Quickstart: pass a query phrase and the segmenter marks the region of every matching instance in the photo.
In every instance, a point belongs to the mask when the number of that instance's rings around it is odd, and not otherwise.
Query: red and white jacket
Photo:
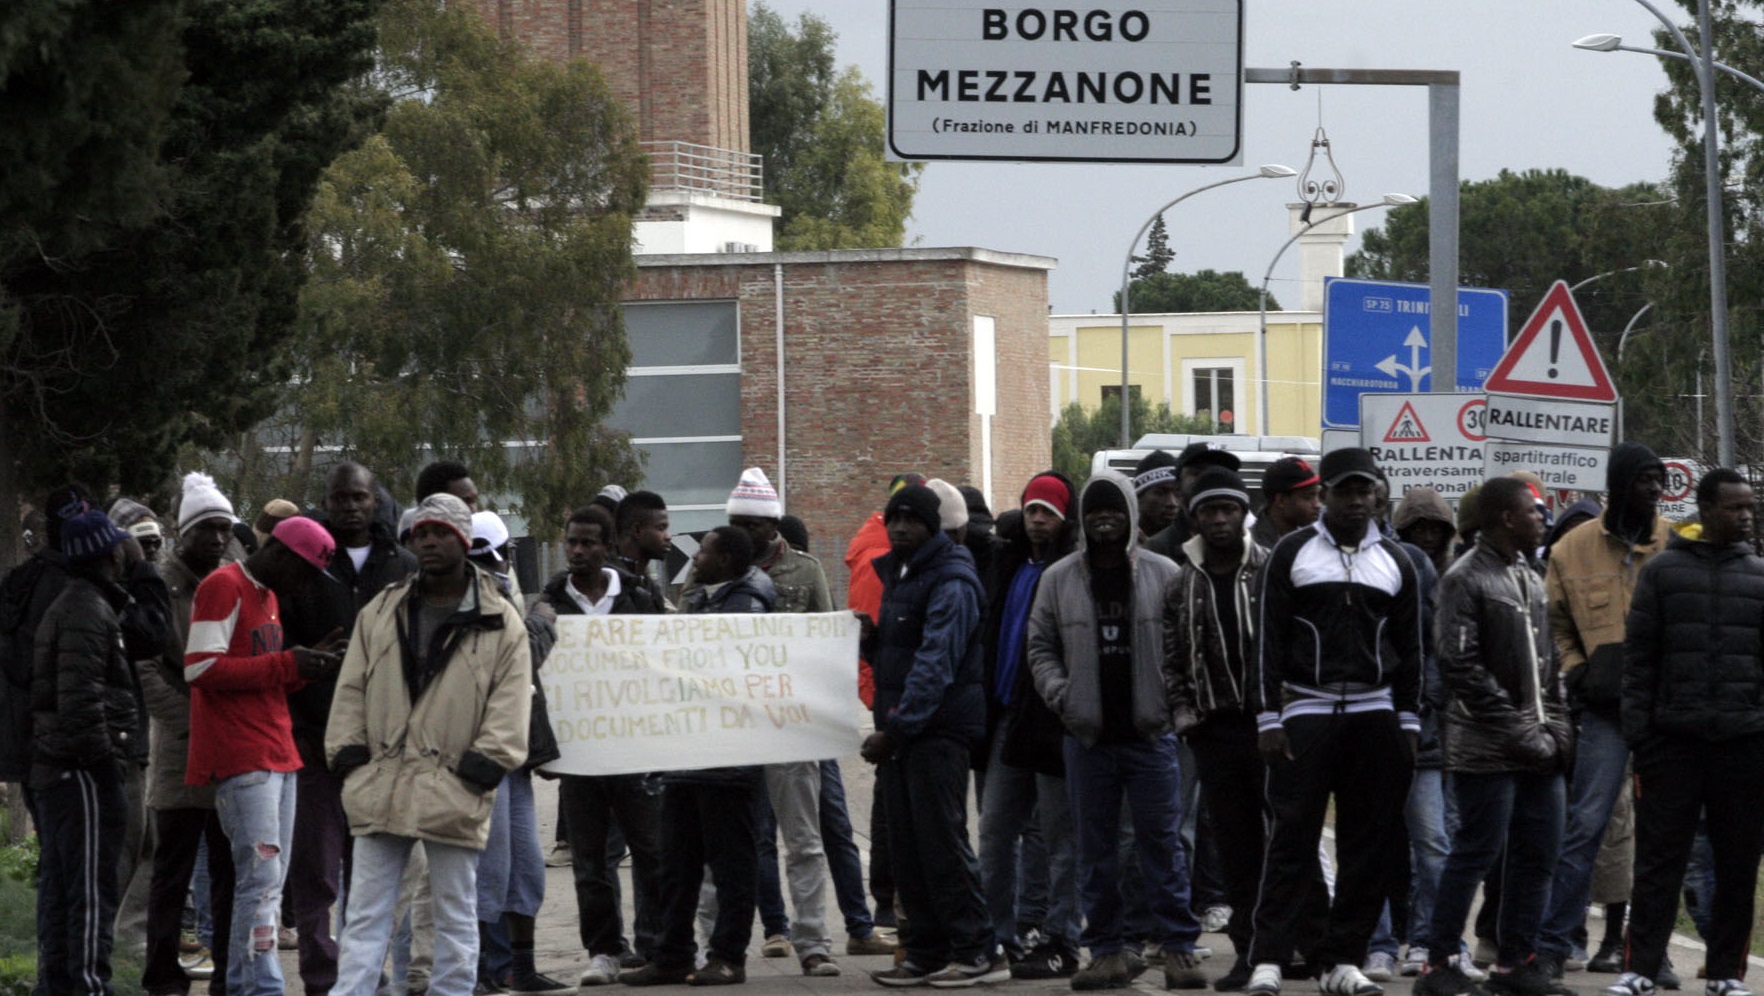
[[[208,574],[196,589],[185,657],[185,677],[191,689],[190,741],[186,784],[203,786],[250,771],[292,772],[302,766],[294,743],[286,694],[302,685],[293,653],[283,649],[283,631],[276,594],[252,577],[241,563],[229,563]]]

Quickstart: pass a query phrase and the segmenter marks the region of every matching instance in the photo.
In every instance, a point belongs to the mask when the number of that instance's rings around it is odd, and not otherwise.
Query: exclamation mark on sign
[[[1552,365],[1548,370],[1548,376],[1553,379],[1558,376],[1558,370],[1556,366],[1558,359],[1562,327],[1562,321],[1558,319],[1552,319],[1550,327],[1550,361]]]

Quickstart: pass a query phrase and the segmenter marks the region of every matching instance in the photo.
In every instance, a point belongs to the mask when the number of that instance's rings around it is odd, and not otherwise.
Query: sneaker
[[[1399,975],[1406,977],[1414,977],[1419,975],[1428,961],[1429,956],[1427,948],[1412,946],[1406,950],[1404,958],[1399,962]]]
[[[1146,941],[1141,950],[1141,956],[1147,966],[1162,964],[1164,960],[1163,943],[1155,941]]]
[[[1199,959],[1189,952],[1172,951],[1165,955],[1164,964],[1165,988],[1169,990],[1196,989],[1206,989],[1207,979],[1201,967]]]
[[[1600,946],[1592,958],[1587,962],[1586,970],[1590,972],[1609,974],[1617,974],[1623,970],[1623,950],[1620,942],[1607,939]]]
[[[686,980],[688,985],[697,986],[715,986],[741,984],[746,982],[744,966],[730,962],[719,956],[712,955],[707,960],[705,965],[690,974]]]
[[[1476,983],[1485,983],[1489,977],[1489,973],[1464,954],[1461,953],[1450,958],[1450,963],[1454,966],[1469,980]],[[1555,969],[1558,973],[1555,977],[1559,979],[1559,963]]]
[[[1231,992],[1242,991],[1249,984],[1252,968],[1248,960],[1238,959],[1226,974],[1213,981],[1213,988],[1219,992]]]
[[[296,927],[278,927],[277,936],[277,946],[279,950],[296,950],[298,946],[298,933]]]
[[[683,965],[667,967],[651,962],[637,969],[620,971],[617,981],[628,986],[646,986],[686,984],[693,974],[690,965]]]
[[[535,971],[532,975],[514,979],[508,984],[507,991],[512,996],[572,996],[578,991],[576,987],[550,977]]]
[[[1093,957],[1089,964],[1072,976],[1070,987],[1076,991],[1090,991],[1125,987],[1146,970],[1146,963],[1139,954],[1127,948],[1097,957]]]
[[[845,953],[850,956],[892,955],[898,946],[896,939],[874,931],[863,937],[849,937],[846,944]]]
[[[609,985],[620,980],[621,966],[614,956],[606,954],[592,956],[588,966],[580,976],[578,986],[583,987]]]
[[[1705,986],[1705,996],[1754,996],[1741,980],[1735,979],[1727,979],[1725,980],[1709,980]]]
[[[1469,977],[1455,961],[1449,961],[1445,966],[1427,966],[1413,985],[1413,996],[1487,996],[1487,990],[1479,983]]]
[[[210,950],[206,947],[202,947],[193,955],[180,955],[179,964],[185,975],[192,980],[209,980],[213,978],[215,971],[215,967]]]
[[[823,954],[811,954],[802,960],[801,964],[803,975],[813,977],[835,977],[841,975],[840,967],[830,956]]]
[[[560,868],[572,866],[572,854],[569,844],[565,841],[556,841],[544,861],[546,867]]]
[[[1369,980],[1380,983],[1390,981],[1397,973],[1396,959],[1393,954],[1382,951],[1374,951],[1369,953],[1362,970],[1363,975]]]
[[[886,970],[872,971],[869,978],[881,985],[893,987],[905,987],[924,986],[930,973],[908,961],[902,962]]]
[[[1672,990],[1679,990],[1681,986],[1681,980],[1674,971],[1674,967],[1669,957],[1666,957],[1655,980],[1656,985],[1661,989]]]
[[[1550,979],[1546,970],[1533,959],[1510,970],[1495,969],[1491,972],[1485,986],[1488,991],[1499,996],[1554,996],[1559,985]]]
[[[1283,977],[1282,966],[1277,963],[1264,963],[1255,965],[1247,983],[1246,993],[1279,994]]]
[[[632,950],[624,950],[617,956],[620,970],[633,970],[642,968],[650,962],[642,955]]]
[[[1012,977],[1008,962],[1001,956],[982,954],[972,963],[953,962],[926,977],[926,984],[934,988],[961,988],[1007,981]]]
[[[508,990],[500,985],[493,979],[486,977],[480,977],[476,982],[472,991],[473,996],[506,996]]]
[[[1229,905],[1217,904],[1206,909],[1201,919],[1202,931],[1206,933],[1218,933],[1225,929],[1231,918],[1233,911]]]
[[[1079,959],[1075,951],[1063,943],[1056,941],[1048,941],[1027,951],[1021,959],[1011,965],[1011,974],[1014,979],[1036,980],[1060,978],[1069,978],[1077,972]]]
[[[761,952],[764,957],[773,958],[789,957],[792,953],[792,947],[789,937],[783,934],[772,934],[767,937],[762,945]]]
[[[1383,988],[1366,977],[1358,967],[1350,964],[1337,964],[1324,975],[1319,982],[1319,991],[1330,996],[1378,996],[1384,992]]]
[[[1658,991],[1654,982],[1634,972],[1621,973],[1615,983],[1602,989],[1601,996],[1653,996]]]

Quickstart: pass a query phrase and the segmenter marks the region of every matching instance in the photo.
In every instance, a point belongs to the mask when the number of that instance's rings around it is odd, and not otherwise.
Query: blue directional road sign
[[[1325,428],[1351,428],[1359,426],[1361,393],[1418,393],[1431,391],[1429,292],[1428,285],[1341,278],[1326,280],[1324,317],[1323,424]],[[1507,291],[1460,287],[1459,291],[1457,389],[1461,392],[1477,392],[1504,352],[1507,323]]]

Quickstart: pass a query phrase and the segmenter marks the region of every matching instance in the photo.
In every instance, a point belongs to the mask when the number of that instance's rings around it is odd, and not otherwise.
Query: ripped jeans
[[[235,869],[235,892],[225,990],[232,996],[282,996],[285,990],[277,947],[277,930],[296,807],[296,773],[257,771],[226,778],[216,785],[216,811],[221,826],[230,841]]]

